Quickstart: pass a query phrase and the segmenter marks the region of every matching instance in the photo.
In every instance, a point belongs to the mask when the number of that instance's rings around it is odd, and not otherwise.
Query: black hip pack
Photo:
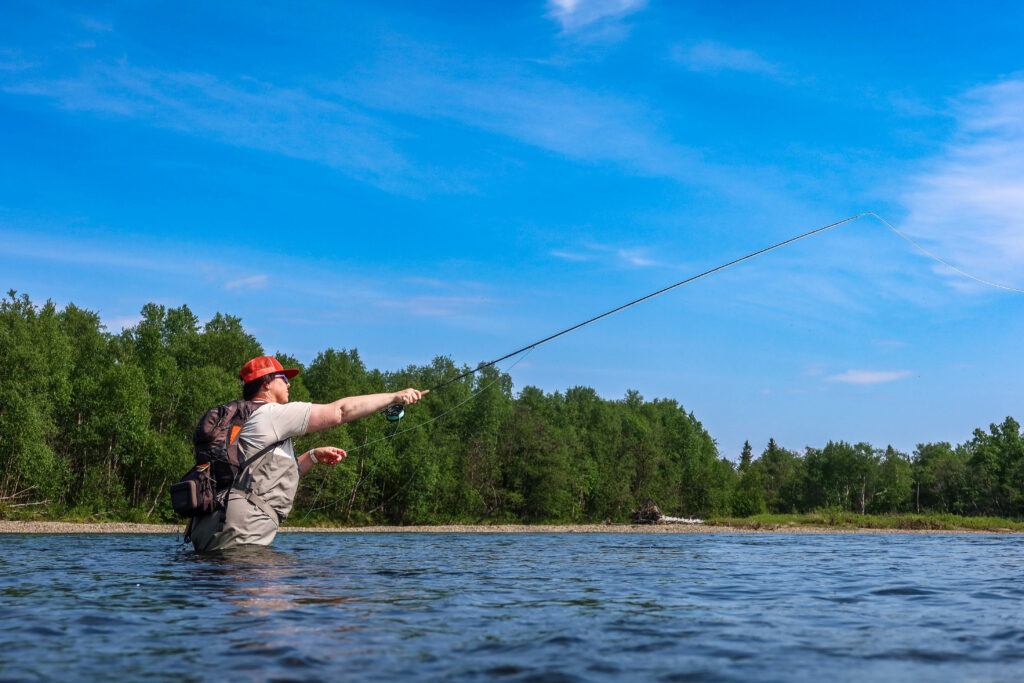
[[[210,463],[194,466],[181,480],[170,487],[171,503],[175,513],[185,517],[196,517],[211,513],[217,508],[214,480],[210,472]]]

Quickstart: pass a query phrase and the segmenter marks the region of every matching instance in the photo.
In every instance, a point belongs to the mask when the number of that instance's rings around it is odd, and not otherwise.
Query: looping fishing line
[[[398,435],[419,429],[440,419],[468,403],[500,381],[502,372],[499,368],[499,375],[492,382],[472,393],[469,397],[436,416],[406,429],[399,429],[398,423],[392,434],[362,444],[346,451],[346,453],[356,452],[371,445],[385,441],[391,442]],[[347,496],[343,496],[332,502],[319,507],[315,507],[329,475],[323,478],[314,499],[305,515],[299,522],[305,521],[312,512],[330,508],[342,501]],[[530,353],[525,353],[505,369],[505,373],[509,372],[527,357]],[[364,479],[369,477],[373,469],[365,475]],[[450,380],[444,384],[450,384]]]
[[[1008,291],[1024,294],[1024,290],[982,279],[957,267],[926,249],[874,212],[864,212],[810,231],[741,257],[673,284],[600,314],[491,361],[487,362],[432,387],[428,390],[433,392],[503,361],[532,350],[539,346],[590,324],[665,293],[761,255],[869,215],[878,220],[925,255],[961,275],[981,284]],[[397,431],[389,437],[383,437],[356,447],[352,451],[386,440],[393,439],[396,435],[417,429],[437,420],[472,400],[480,393],[494,384],[494,381],[456,406],[430,420],[404,430]],[[312,512],[334,506],[339,500],[319,508],[311,507],[302,521]],[[312,504],[316,504],[326,480],[326,476]],[[510,369],[519,363],[521,358],[508,368]]]
[[[895,227],[882,217],[872,212],[866,212],[857,217],[869,215],[880,221],[905,240],[927,256],[963,276],[985,285],[1009,291],[1020,293],[1024,293],[1024,290],[1009,286],[985,280],[975,276],[955,266],[943,259],[927,250]]]

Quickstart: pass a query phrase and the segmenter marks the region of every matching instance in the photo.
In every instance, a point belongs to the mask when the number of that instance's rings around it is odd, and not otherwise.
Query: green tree
[[[927,444],[919,444],[915,451],[913,461],[913,485],[914,509],[918,512],[933,510],[944,512],[962,513],[972,499],[969,490],[970,473],[968,453],[963,449],[955,449],[947,442]]]
[[[744,446],[740,457],[739,468],[740,472],[744,472],[748,468],[749,468],[752,462],[752,447],[748,440],[744,442]]]
[[[973,439],[964,446],[970,454],[971,487],[974,507],[978,510],[1003,516],[1021,514],[1024,510],[1024,441],[1021,436],[1019,424],[1011,417],[1007,417],[1002,424],[991,424],[988,434],[976,428]]]
[[[551,415],[563,398],[559,395],[547,396],[530,386],[521,393],[512,423],[500,446],[503,480],[503,497],[508,508],[518,519],[528,522],[544,522],[563,519],[569,516],[572,504],[569,482],[568,449],[551,422]]]
[[[890,444],[878,464],[876,490],[871,507],[873,512],[893,513],[909,511],[914,481],[912,462],[907,455],[895,450]]]
[[[572,500],[572,520],[587,519],[600,520],[619,517],[628,507],[628,492],[625,462],[620,458],[616,442],[620,426],[614,403],[601,399],[592,388],[578,386],[566,391],[562,413],[564,429],[571,450],[570,463],[570,489]]]
[[[845,442],[830,442],[822,449],[808,448],[804,457],[806,502],[812,507],[835,506],[864,513],[871,494],[877,456],[869,444],[860,443],[855,446]]]
[[[56,307],[49,300],[40,309],[33,305],[26,294],[19,297],[13,289],[0,302],[0,367],[4,367],[4,377],[0,384],[0,494],[4,498],[29,493],[38,500],[62,498],[69,473],[67,461],[58,457],[52,446],[59,440],[55,416],[68,408],[72,359],[71,345],[61,329]]]
[[[802,462],[795,452],[782,448],[771,438],[755,464],[759,471],[767,510],[776,513],[794,513],[803,498]]]
[[[730,503],[732,514],[739,517],[748,517],[766,512],[767,508],[764,496],[764,489],[759,468],[749,467],[739,475],[739,477],[731,496]]]
[[[238,374],[245,363],[254,358],[264,355],[263,349],[256,339],[243,328],[241,318],[218,313],[203,326],[203,332],[196,344],[197,366],[210,366],[217,367],[229,376],[237,380]]]

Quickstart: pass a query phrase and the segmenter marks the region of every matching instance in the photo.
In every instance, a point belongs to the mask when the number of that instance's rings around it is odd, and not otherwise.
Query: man
[[[274,357],[262,356],[247,362],[239,374],[243,384],[243,399],[259,403],[238,434],[239,454],[248,459],[271,445],[277,444],[243,471],[229,494],[227,508],[193,520],[191,536],[195,549],[201,551],[219,550],[241,545],[269,545],[275,538],[279,525],[291,511],[300,478],[316,464],[322,463],[334,466],[346,456],[345,450],[334,447],[319,447],[296,457],[292,444],[293,437],[326,429],[370,415],[393,404],[412,405],[426,393],[410,388],[394,393],[383,393],[341,398],[329,404],[289,403],[290,380],[298,374],[297,369],[285,369]]]

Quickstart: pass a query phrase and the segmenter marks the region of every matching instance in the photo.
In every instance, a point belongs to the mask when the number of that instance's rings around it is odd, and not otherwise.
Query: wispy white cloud
[[[913,117],[924,116],[935,116],[940,114],[933,104],[919,97],[902,92],[897,91],[888,93],[886,98],[889,106],[894,110],[905,115]]]
[[[22,71],[36,66],[35,62],[25,59],[19,51],[8,48],[0,48],[0,71]]]
[[[727,181],[712,167],[704,163],[699,154],[677,142],[651,122],[657,118],[646,107],[626,99],[567,84],[519,64],[481,59],[463,60],[446,52],[422,45],[402,43],[394,45],[378,66],[363,75],[332,84],[333,91],[346,100],[359,102],[366,107],[429,119],[450,120],[474,128],[514,139],[523,144],[586,163],[612,163],[638,175],[669,177],[690,182],[735,187],[735,177]]]
[[[245,277],[229,281],[225,283],[224,287],[229,290],[238,289],[244,289],[248,290],[255,289],[261,289],[266,287],[268,283],[268,276],[264,274],[258,274],[251,276]]]
[[[637,248],[630,249],[619,249],[616,253],[619,259],[632,266],[639,267],[649,267],[659,265],[658,262],[648,256],[646,250]]]
[[[437,288],[441,289],[450,287],[452,284],[435,278],[415,277],[410,277],[405,280],[411,285]]]
[[[366,318],[366,313],[379,301],[386,282],[347,273],[344,288],[324,288],[320,283],[329,278],[318,263],[274,275],[272,279],[266,274],[248,272],[241,266],[198,260],[194,255],[204,251],[191,244],[163,245],[96,233],[89,237],[73,237],[68,234],[64,222],[56,226],[29,221],[26,229],[12,230],[0,219],[0,260],[14,260],[20,268],[28,267],[45,272],[55,266],[58,270],[83,269],[94,281],[147,282],[144,288],[123,287],[128,300],[144,296],[139,305],[147,301],[173,306],[181,304],[178,292],[201,291],[205,303],[218,302],[218,292],[243,292],[253,289],[267,289],[268,300],[277,298],[291,303],[317,301],[316,319],[332,324],[343,318],[347,323]],[[470,309],[468,299],[461,310],[453,303],[444,311],[438,311],[444,302],[414,301],[427,314],[432,303],[436,315],[452,314],[456,322],[465,327],[479,323],[476,319],[459,318],[459,312]],[[135,324],[136,318],[111,316],[102,320],[112,332]],[[247,250],[244,262],[255,262],[267,255]],[[223,300],[235,307],[239,300],[231,298]],[[163,301],[156,291],[170,293]],[[121,248],[111,249],[109,244],[116,242]]]
[[[119,117],[228,144],[321,163],[389,191],[417,195],[426,190],[447,192],[467,189],[455,172],[437,170],[428,163],[411,161],[400,147],[411,139],[409,131],[387,123],[384,112],[455,121],[584,163],[614,163],[635,174],[671,178],[748,196],[759,193],[757,186],[704,162],[698,153],[676,142],[651,122],[657,118],[642,105],[527,72],[520,66],[476,60],[466,63],[423,46],[404,46],[384,58],[376,69],[317,89],[281,86],[245,77],[227,79],[206,73],[171,71],[138,66],[126,61],[88,63],[75,75],[44,78],[31,69],[13,71],[23,63],[0,55],[0,64],[11,63],[0,83],[3,92],[47,98],[63,109]]]
[[[456,168],[436,168],[432,162],[412,157],[418,135],[400,122],[403,117],[451,121],[585,164],[612,164],[633,175],[668,178],[750,201],[774,201],[775,195],[748,171],[740,175],[730,168],[716,166],[658,125],[659,116],[644,103],[560,81],[543,66],[483,58],[462,59],[449,50],[398,41],[373,65],[342,80],[285,86],[245,77],[232,77],[138,66],[126,60],[84,62],[77,73],[46,77],[34,69],[0,71],[0,91],[48,99],[63,109],[118,117],[227,144],[324,164],[390,192],[415,195],[431,192],[461,192],[470,189]]]
[[[404,191],[408,182],[421,180],[429,174],[408,161],[392,144],[392,139],[404,136],[403,132],[388,126],[378,118],[333,99],[318,96],[300,88],[282,87],[243,76],[229,81],[207,73],[171,71],[141,67],[123,61],[91,63],[76,75],[48,78],[24,72],[0,82],[0,88],[5,92],[49,98],[66,110],[91,112],[136,120],[145,124],[209,138],[222,143],[279,154],[283,156],[322,163],[387,189]]]
[[[487,304],[492,303],[492,299],[476,296],[414,296],[401,299],[381,299],[375,302],[377,306],[399,309],[409,314],[422,317],[450,317],[465,316],[471,311]]]
[[[611,261],[618,266],[641,267],[651,267],[664,265],[651,257],[647,249],[636,247],[616,247],[600,244],[591,243],[574,249],[556,249],[548,252],[553,256],[559,259],[572,262]]]
[[[902,380],[914,374],[910,370],[888,371],[866,370],[855,370],[851,369],[843,373],[827,377],[826,381],[865,385],[885,383]]]
[[[892,351],[903,348],[908,346],[907,342],[894,339],[883,339],[874,341],[873,345],[884,351]]]
[[[548,0],[548,16],[557,22],[561,26],[563,33],[573,33],[598,23],[618,20],[645,7],[647,0]]]
[[[595,255],[591,253],[584,253],[576,251],[571,251],[559,249],[549,251],[549,253],[553,256],[559,259],[572,262],[584,262],[594,260]]]
[[[906,232],[921,240],[939,256],[977,276],[1017,287],[1024,285],[1021,270],[1024,263],[1024,77],[1019,76],[967,91],[951,108],[957,123],[956,133],[941,155],[926,162],[921,171],[913,180],[903,198],[909,214],[903,226]],[[950,276],[950,284],[968,289],[978,288],[940,266],[935,271]]]
[[[809,377],[820,376],[824,374],[823,366],[819,363],[815,363],[805,368],[802,374]]]
[[[690,46],[677,46],[673,51],[673,57],[680,64],[693,71],[708,73],[719,73],[725,71],[737,71],[755,74],[774,75],[778,73],[778,67],[764,59],[754,51],[733,47],[720,43],[709,41],[704,41]]]
[[[111,23],[89,16],[84,16],[79,19],[80,25],[89,32],[96,33],[109,33],[115,29]]]
[[[666,178],[752,203],[777,204],[780,190],[776,176],[747,167],[741,170],[713,163],[704,153],[678,140],[675,134],[658,124],[662,116],[641,101],[562,81],[547,68],[525,63],[483,58],[461,58],[454,51],[396,40],[374,68],[324,87],[348,101],[357,102],[369,110],[380,110],[431,119],[450,121],[510,139],[522,145],[539,149],[576,163],[613,165],[621,171],[636,176]]]
[[[431,288],[436,290],[465,292],[468,291],[481,291],[491,289],[492,285],[480,282],[463,280],[453,281],[446,281],[439,279],[413,276],[405,278],[403,280],[418,289]]]
[[[67,264],[114,272],[133,271],[158,274],[173,279],[200,279],[205,282],[214,283],[223,282],[224,289],[259,289],[269,284],[266,274],[246,275],[239,273],[225,273],[226,266],[220,262],[216,264],[191,259],[181,253],[173,253],[135,243],[130,249],[111,249],[107,246],[99,247],[87,242],[72,242],[66,237],[47,236],[44,231],[48,228],[36,228],[31,232],[8,230],[5,225],[0,224],[0,256],[13,257],[25,261],[36,261],[46,264]]]
[[[104,267],[116,269],[129,269],[171,274],[194,274],[195,263],[185,263],[171,258],[163,259],[153,254],[138,255],[138,250],[115,250],[80,244],[69,246],[68,241],[51,238],[30,232],[9,230],[6,225],[0,225],[0,255],[16,257],[22,259],[47,263],[65,263]]]

